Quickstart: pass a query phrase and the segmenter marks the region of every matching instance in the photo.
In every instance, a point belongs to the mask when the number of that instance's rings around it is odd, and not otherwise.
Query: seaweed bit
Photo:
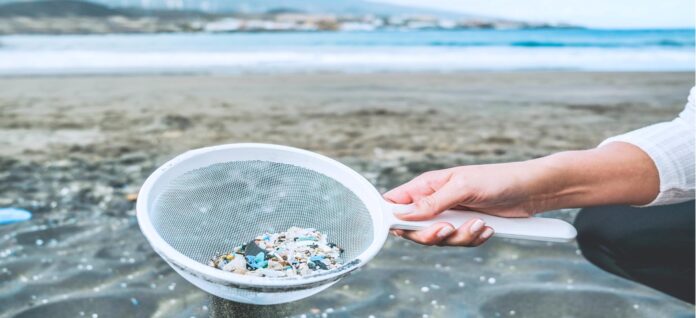
[[[311,275],[316,272],[334,269],[342,265],[341,255],[344,250],[334,243],[327,242],[327,236],[312,228],[291,227],[287,231],[278,233],[265,233],[245,244],[235,247],[232,252],[217,255],[209,261],[208,265],[222,270],[240,274],[264,277],[290,277]]]

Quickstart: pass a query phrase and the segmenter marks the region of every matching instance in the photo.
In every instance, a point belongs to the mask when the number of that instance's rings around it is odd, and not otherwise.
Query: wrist
[[[528,204],[535,213],[573,206],[575,201],[590,190],[575,178],[572,171],[568,168],[570,162],[576,162],[586,155],[586,151],[568,151],[554,154],[544,157],[527,161],[525,169],[530,175],[529,181],[527,186],[529,190],[528,200]]]

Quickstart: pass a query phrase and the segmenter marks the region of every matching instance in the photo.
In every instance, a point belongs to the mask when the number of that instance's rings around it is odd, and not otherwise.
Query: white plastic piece
[[[567,222],[557,219],[536,217],[520,218],[507,218],[499,217],[472,211],[454,210],[448,210],[440,214],[435,218],[423,221],[406,221],[396,218],[393,214],[394,212],[411,210],[410,205],[401,205],[385,202],[387,208],[385,209],[390,227],[394,229],[415,230],[421,229],[436,223],[443,222],[449,223],[456,228],[458,228],[469,220],[475,218],[482,219],[486,225],[494,229],[494,236],[498,237],[542,241],[565,242],[569,242],[574,240],[577,233],[575,228]]]

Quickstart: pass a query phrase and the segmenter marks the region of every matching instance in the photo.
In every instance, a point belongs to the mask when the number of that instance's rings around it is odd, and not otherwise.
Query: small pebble
[[[458,286],[461,287],[465,287],[466,284],[465,283],[460,281],[459,283],[458,281]]]
[[[490,284],[494,284],[496,283],[496,279],[494,277],[490,277],[489,279],[488,277],[488,283]]]
[[[430,288],[429,290],[429,287],[424,286],[420,288],[421,292],[425,293],[429,292]]]

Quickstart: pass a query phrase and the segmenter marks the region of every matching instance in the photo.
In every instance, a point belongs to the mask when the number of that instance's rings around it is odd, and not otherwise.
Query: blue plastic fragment
[[[246,256],[248,266],[249,266],[255,269],[268,267],[268,263],[265,259],[265,255],[263,252],[259,252],[256,256],[252,256],[250,255]]]
[[[0,225],[26,221],[32,218],[32,213],[26,210],[17,208],[0,208]]]
[[[262,268],[264,268],[268,266],[268,262],[264,260],[265,261],[263,261],[256,263],[250,263],[249,266],[255,269]]]
[[[313,262],[315,261],[319,261],[324,259],[324,256],[320,255],[314,255],[316,256],[312,256],[308,259]]]

